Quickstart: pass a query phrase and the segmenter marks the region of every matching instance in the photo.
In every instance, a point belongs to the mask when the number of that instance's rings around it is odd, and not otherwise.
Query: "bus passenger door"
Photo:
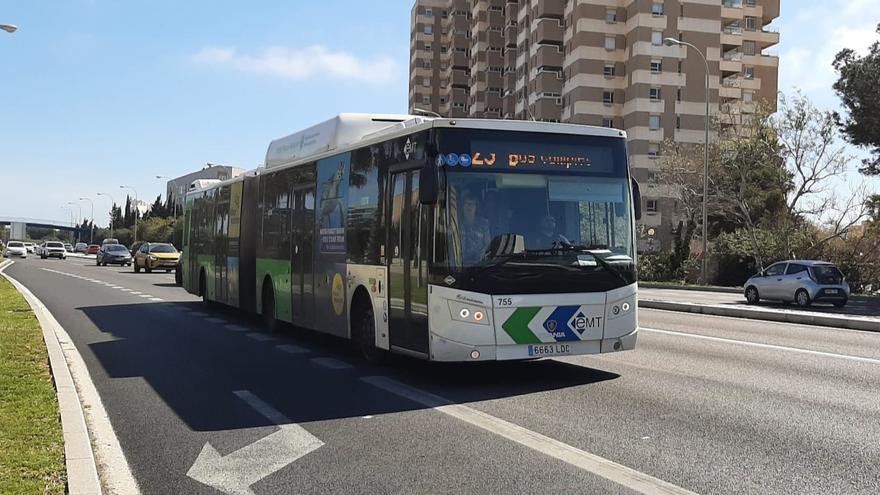
[[[428,353],[427,296],[427,244],[426,240],[428,208],[419,203],[419,170],[393,174],[391,184],[391,192],[386,253],[388,264],[389,323],[390,341],[391,346],[426,354]]]
[[[292,303],[293,321],[295,325],[307,328],[314,328],[315,312],[314,287],[314,258],[313,254],[314,238],[314,205],[315,201],[313,187],[306,189],[299,189],[293,191],[293,238],[291,258],[292,262]]]
[[[229,187],[220,187],[219,194],[215,211],[215,264],[214,271],[215,291],[214,296],[216,301],[225,303],[227,300],[227,292],[228,268],[227,264],[228,250],[229,201]]]

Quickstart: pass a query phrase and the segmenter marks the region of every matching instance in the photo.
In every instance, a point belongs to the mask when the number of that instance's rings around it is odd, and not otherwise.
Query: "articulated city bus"
[[[613,129],[541,122],[430,118],[412,116],[344,114],[326,122],[270,143],[264,166],[231,180],[194,183],[186,197],[183,272],[183,287],[205,299],[260,314],[271,330],[280,321],[350,339],[369,360],[389,351],[437,361],[506,360],[633,350],[637,337],[635,223],[640,203],[638,185],[630,176],[624,133]]]

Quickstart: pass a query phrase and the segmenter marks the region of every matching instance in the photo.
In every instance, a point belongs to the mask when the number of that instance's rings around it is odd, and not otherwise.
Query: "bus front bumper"
[[[570,342],[562,342],[545,344],[501,345],[472,345],[454,341],[431,333],[431,360],[457,362],[465,361],[522,360],[606,353],[631,350],[635,348],[638,336],[638,329],[631,333],[620,337],[598,340]]]

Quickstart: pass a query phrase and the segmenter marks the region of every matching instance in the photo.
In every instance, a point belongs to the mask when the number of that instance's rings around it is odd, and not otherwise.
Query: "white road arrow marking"
[[[207,442],[196,461],[187,473],[189,477],[229,495],[255,495],[250,486],[322,446],[323,442],[260,399],[249,391],[244,390],[233,392],[239,397],[272,422],[278,425],[279,430],[223,457]]]

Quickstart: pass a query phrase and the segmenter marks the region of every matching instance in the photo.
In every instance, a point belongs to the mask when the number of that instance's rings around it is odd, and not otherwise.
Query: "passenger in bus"
[[[461,206],[460,230],[462,250],[462,257],[465,262],[472,262],[477,261],[481,258],[491,239],[488,222],[485,218],[477,217],[478,203],[476,196],[466,193],[462,199]]]
[[[569,240],[561,234],[556,232],[556,218],[548,214],[541,221],[538,233],[532,236],[529,243],[529,249],[550,249],[556,247],[560,247],[558,243],[565,244],[570,244]]]

